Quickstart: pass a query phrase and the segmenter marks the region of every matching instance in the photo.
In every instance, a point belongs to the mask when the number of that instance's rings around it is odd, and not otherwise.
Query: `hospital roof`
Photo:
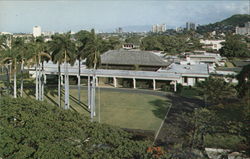
[[[126,65],[137,65],[154,66],[167,66],[170,64],[166,62],[162,59],[162,58],[150,52],[146,51],[136,51],[118,50],[111,50],[109,51],[108,51],[102,55],[101,56],[101,63],[103,64],[107,64]]]
[[[191,65],[183,64],[176,64],[174,63],[172,64],[168,67],[165,69],[159,69],[158,72],[160,72],[164,73],[164,72],[168,73],[172,73],[189,74],[203,74],[207,75],[209,74],[208,69],[208,68],[207,64],[195,64]]]

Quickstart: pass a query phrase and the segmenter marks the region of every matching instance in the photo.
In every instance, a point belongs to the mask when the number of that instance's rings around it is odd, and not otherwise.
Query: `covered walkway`
[[[153,88],[153,90],[156,90],[156,80],[169,81],[174,85],[174,91],[176,91],[176,87],[177,81],[181,79],[181,75],[180,75],[176,73],[166,73],[150,71],[142,71],[122,70],[117,70],[99,69],[95,70],[82,67],[80,76],[83,77],[91,77],[95,75],[97,79],[97,85],[98,83],[98,79],[99,77],[103,77],[112,78],[113,80],[113,86],[117,88],[117,78],[132,79],[133,81],[133,88],[136,88],[136,79],[139,79],[152,80]],[[53,64],[49,64],[44,66],[44,70],[43,73],[45,76],[48,75],[56,75],[58,74],[58,70],[57,65]],[[78,70],[77,66],[69,66],[68,70],[69,76],[76,76],[77,78],[81,78],[78,75]],[[35,72],[34,68],[26,68],[31,74],[35,74]],[[65,71],[64,68],[64,65],[61,66],[61,69],[62,79]]]

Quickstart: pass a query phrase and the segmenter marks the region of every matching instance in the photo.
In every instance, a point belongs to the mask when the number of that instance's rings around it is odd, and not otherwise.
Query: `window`
[[[186,77],[184,77],[184,83],[187,83],[188,82],[188,78]]]

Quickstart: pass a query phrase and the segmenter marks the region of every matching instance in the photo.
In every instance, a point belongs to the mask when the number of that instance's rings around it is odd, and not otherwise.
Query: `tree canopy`
[[[15,99],[9,98],[2,98],[0,101],[1,108],[0,121],[1,125],[0,130],[1,137],[0,144],[0,158],[45,158],[87,158],[85,159],[94,158],[147,158],[146,150],[149,143],[145,141],[135,141],[131,139],[132,135],[120,129],[110,126],[93,122],[89,122],[88,118],[82,116],[75,112],[62,110],[45,102],[41,102],[30,99],[19,98]]]
[[[225,45],[219,50],[221,55],[227,57],[250,57],[250,51],[247,47],[247,43],[242,41],[239,36],[233,35],[227,37],[225,42],[221,44]]]
[[[140,47],[143,50],[153,50],[162,51],[166,53],[173,54],[182,53],[180,52],[188,51],[192,51],[196,49],[200,49],[201,47],[201,45],[198,39],[193,38],[189,38],[186,36],[175,36],[157,35],[151,35],[142,39]]]
[[[236,96],[236,91],[230,84],[225,82],[223,79],[210,77],[209,78],[204,81],[205,82],[198,83],[198,88],[199,86],[202,90],[202,92],[208,100],[209,101],[212,103],[219,103],[226,99],[228,99]]]
[[[237,76],[238,82],[238,87],[237,85],[239,95],[240,97],[249,96],[250,96],[250,65],[245,65],[247,66],[244,66],[242,70]]]

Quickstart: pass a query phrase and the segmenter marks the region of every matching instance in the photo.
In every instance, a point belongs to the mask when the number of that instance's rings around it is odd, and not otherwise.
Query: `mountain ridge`
[[[250,15],[248,14],[235,14],[230,17],[218,22],[212,23],[206,25],[198,26],[197,28],[197,32],[200,33],[210,32],[215,31],[219,33],[226,32],[231,33],[235,32],[235,27],[238,26],[243,27],[245,23],[250,21]]]

